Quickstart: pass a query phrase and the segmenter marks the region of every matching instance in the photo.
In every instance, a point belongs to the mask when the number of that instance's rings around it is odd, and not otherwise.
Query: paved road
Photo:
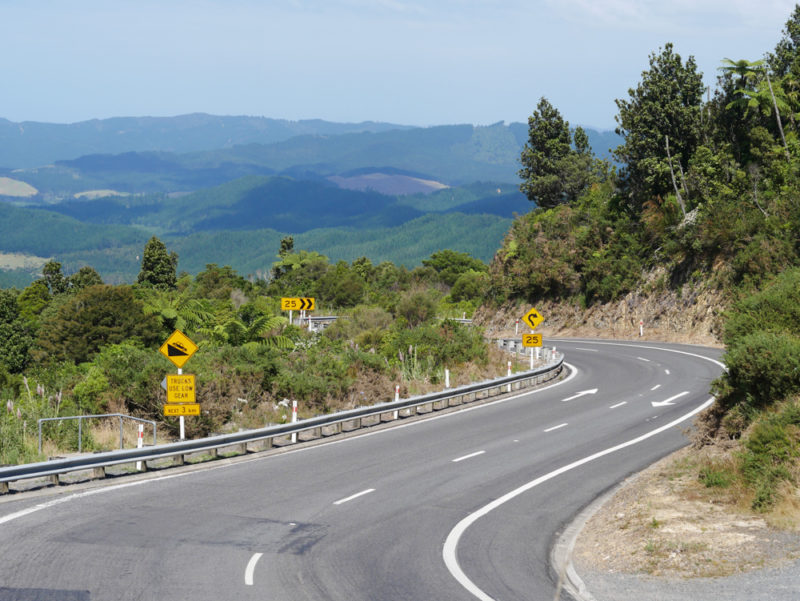
[[[75,494],[30,499],[18,494],[0,503],[0,601],[269,599],[273,601],[332,600],[459,601],[472,598],[505,600],[554,598],[557,578],[549,564],[549,551],[558,533],[582,507],[611,485],[685,443],[682,431],[690,422],[668,425],[709,401],[709,384],[719,373],[718,350],[665,344],[611,344],[592,341],[558,341],[575,373],[556,386],[486,405],[328,444],[187,473],[172,472],[138,483],[125,482]]]

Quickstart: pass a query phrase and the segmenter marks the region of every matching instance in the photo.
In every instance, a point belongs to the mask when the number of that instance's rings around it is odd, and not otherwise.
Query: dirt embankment
[[[551,301],[536,301],[535,306],[545,319],[537,331],[546,337],[593,337],[611,339],[637,339],[699,344],[709,346],[721,346],[721,332],[724,303],[723,295],[718,291],[701,286],[691,288],[687,286],[680,292],[661,290],[649,292],[636,291],[613,303],[599,304],[585,309],[577,304],[559,303]],[[521,318],[531,305],[508,303],[498,309],[481,308],[476,312],[475,321],[484,327],[490,337],[514,336],[516,321]],[[520,321],[519,332],[527,332],[527,327]],[[643,334],[640,338],[640,322]]]

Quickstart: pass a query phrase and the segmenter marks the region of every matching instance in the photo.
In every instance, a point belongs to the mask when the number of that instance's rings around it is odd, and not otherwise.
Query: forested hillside
[[[490,295],[495,311],[504,304],[552,302],[614,313],[620,307],[646,303],[656,311],[647,327],[665,314],[667,299],[678,299],[674,312],[688,311],[709,291],[727,310],[719,331],[726,346],[727,373],[715,383],[718,400],[701,427],[702,440],[736,440],[738,452],[704,466],[701,477],[708,485],[724,487],[758,511],[769,511],[782,502],[787,515],[797,516],[791,506],[798,475],[800,408],[800,320],[798,314],[800,259],[800,142],[797,120],[800,109],[800,9],[796,6],[776,47],[763,57],[720,58],[718,86],[708,95],[693,57],[683,58],[670,43],[652,53],[640,81],[618,100],[617,131],[623,141],[614,154],[620,166],[616,172],[592,156],[582,129],[571,129],[558,110],[542,97],[530,120],[528,140],[522,154],[523,190],[540,208],[516,220],[490,266]]]
[[[404,396],[440,386],[447,368],[455,385],[506,373],[506,357],[484,339],[482,330],[457,323],[450,318],[471,315],[484,296],[488,280],[487,264],[466,254],[445,249],[434,252],[413,271],[386,261],[376,264],[365,257],[335,263],[316,251],[296,249],[293,237],[283,237],[267,250],[272,257],[263,276],[251,281],[229,267],[208,263],[194,276],[177,273],[178,255],[154,236],[140,250],[140,267],[134,285],[107,285],[91,266],[66,276],[59,261],[48,261],[42,268],[43,277],[23,289],[0,290],[0,391],[5,407],[0,413],[0,464],[39,460],[33,426],[38,418],[117,412],[160,420],[159,439],[165,429],[175,434],[178,421],[163,416],[163,392],[158,385],[170,364],[156,350],[177,327],[201,346],[190,367],[197,376],[197,400],[203,407],[202,416],[187,420],[188,435],[193,436],[287,420],[285,398],[300,401],[301,415],[306,416],[388,400],[398,384]],[[339,315],[338,321],[320,336],[289,322],[279,303],[283,296],[312,296],[318,313]],[[52,454],[76,449],[79,441],[75,422],[57,422],[45,432],[45,453]],[[82,449],[102,448],[103,428],[82,429]]]

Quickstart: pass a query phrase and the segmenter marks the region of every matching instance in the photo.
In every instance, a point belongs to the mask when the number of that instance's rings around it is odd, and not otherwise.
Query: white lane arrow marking
[[[689,391],[685,391],[663,401],[659,402],[651,402],[652,407],[660,407],[673,405],[672,401],[682,397],[689,394]]]
[[[263,553],[255,553],[251,558],[246,567],[244,579],[247,586],[252,586],[254,582],[253,579],[255,567],[260,558],[263,556]]]
[[[576,394],[567,398],[563,399],[562,398],[562,402],[566,402],[580,397],[586,395],[591,394],[595,394],[599,391],[596,387],[595,389],[592,389],[579,392]]]

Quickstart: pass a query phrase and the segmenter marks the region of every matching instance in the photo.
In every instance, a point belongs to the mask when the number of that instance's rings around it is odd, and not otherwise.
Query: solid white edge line
[[[448,535],[443,548],[443,558],[446,566],[456,580],[469,592],[482,601],[496,601],[480,589],[468,578],[459,565],[457,558],[457,547],[462,534],[477,520],[516,497],[555,477],[595,460],[620,450],[639,443],[679,424],[695,415],[709,406],[714,402],[714,397],[710,397],[707,401],[683,416],[667,424],[638,437],[571,463],[538,478],[504,495],[461,520]]]
[[[334,502],[333,505],[339,505],[348,502],[357,498],[375,491],[374,487],[360,492]]]
[[[481,450],[464,456],[462,456],[452,460],[453,463],[458,462],[477,456],[484,454],[486,452],[485,450]]]
[[[253,584],[253,580],[254,570],[256,565],[259,560],[263,555],[263,553],[254,553],[247,564],[244,577],[245,585],[252,586]]]
[[[618,403],[609,407],[609,409],[613,409],[624,405],[628,403],[625,401],[622,402]]]
[[[568,425],[567,423],[563,423],[558,425],[544,430],[545,433],[560,429]]]
[[[545,386],[472,407],[467,407],[454,412],[428,417],[421,420],[398,425],[382,430],[360,433],[352,437],[327,442],[323,445],[288,450],[278,455],[267,455],[263,457],[254,457],[227,464],[210,465],[202,470],[184,472],[172,474],[125,483],[106,486],[61,497],[0,517],[0,525],[31,514],[74,500],[94,495],[107,493],[130,487],[153,483],[187,476],[212,470],[223,469],[233,466],[239,466],[252,462],[261,461],[298,453],[302,453],[324,448],[331,445],[348,443],[362,438],[380,435],[405,428],[414,427],[434,421],[453,417],[461,414],[494,406],[494,405],[516,400],[524,396],[533,395],[566,383],[576,377],[579,371],[575,366],[566,362],[562,363],[572,371],[566,378]]]
[[[546,481],[594,460],[645,440],[687,420],[708,407],[715,401],[714,397],[710,397],[706,402],[683,416],[669,423],[641,436],[574,462],[538,478],[504,495],[461,520],[450,532],[443,546],[443,559],[446,566],[456,580],[469,592],[481,601],[496,601],[479,588],[468,578],[459,565],[457,557],[457,546],[462,535],[475,521],[514,498]],[[726,371],[726,367],[721,362],[706,356],[679,350],[621,343],[607,342],[581,341],[597,344],[647,348],[692,356],[713,362]]]

